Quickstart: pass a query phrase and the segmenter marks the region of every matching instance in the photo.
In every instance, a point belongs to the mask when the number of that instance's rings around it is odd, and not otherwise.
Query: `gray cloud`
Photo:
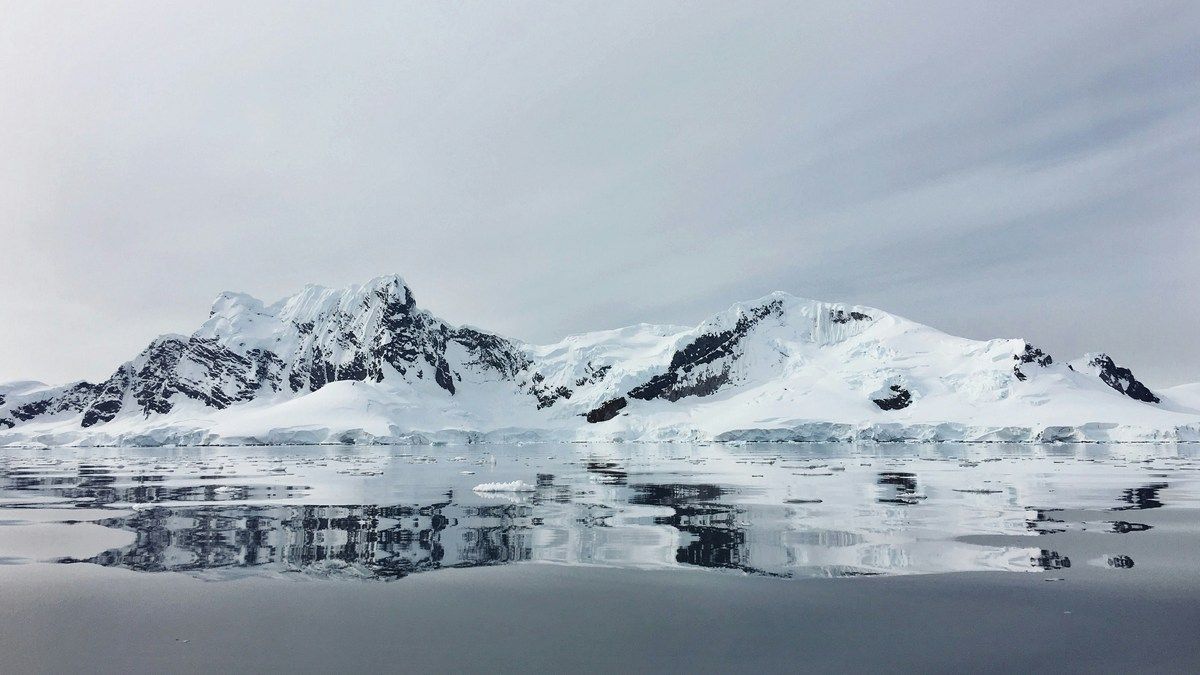
[[[1197,349],[1200,234],[1200,78],[1200,9],[1193,3],[829,3],[650,3],[328,4],[208,3],[196,5],[4,2],[0,34],[0,214],[4,291],[0,296],[0,379],[101,377],[162,331],[190,332],[219,291],[234,288],[272,300],[311,282],[338,286],[396,270],[406,277],[423,305],[446,317],[536,341],[639,321],[693,323],[733,302],[775,290],[873,305],[971,337],[1024,336],[1064,356],[1104,348],[1156,384],[1200,379]]]

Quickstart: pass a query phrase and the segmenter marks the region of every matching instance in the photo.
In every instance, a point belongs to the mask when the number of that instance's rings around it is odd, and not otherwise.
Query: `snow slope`
[[[1188,413],[1200,414],[1200,383],[1190,383],[1164,389],[1159,392],[1162,397],[1165,406]]]
[[[386,276],[342,290],[311,286],[271,306],[244,294],[222,293],[206,320],[192,336],[163,335],[104,382],[48,387],[39,383],[0,384],[0,444],[218,444],[358,442],[411,443],[559,440],[965,440],[969,441],[1200,440],[1200,397],[1193,386],[1155,393],[1103,353],[1064,364],[1022,339],[969,341],[873,308],[809,300],[781,293],[738,304],[693,328],[645,324],[572,336],[550,345],[529,345],[475,328],[451,326],[417,306],[411,290],[398,276]]]

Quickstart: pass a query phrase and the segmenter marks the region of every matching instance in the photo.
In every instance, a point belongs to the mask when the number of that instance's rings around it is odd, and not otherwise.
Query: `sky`
[[[694,324],[734,303],[780,290],[806,297],[874,306],[967,338],[1024,337],[1062,359],[1104,350],[1154,386],[1200,380],[1200,48],[1200,3],[1112,2],[802,2],[206,3],[0,2],[0,380],[101,380],[160,333],[194,331],[220,291],[237,289],[272,302],[311,283],[337,287],[399,272],[423,306],[445,319],[536,342],[639,322]]]

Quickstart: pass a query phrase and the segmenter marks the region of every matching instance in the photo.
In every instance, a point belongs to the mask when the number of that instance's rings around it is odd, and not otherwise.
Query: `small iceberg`
[[[472,491],[489,493],[494,492],[536,492],[535,486],[520,480],[516,480],[509,482],[501,482],[483,483],[475,486]]]

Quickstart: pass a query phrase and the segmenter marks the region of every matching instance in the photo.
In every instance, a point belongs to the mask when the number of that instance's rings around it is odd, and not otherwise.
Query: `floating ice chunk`
[[[472,489],[476,492],[533,492],[537,490],[535,486],[520,480],[516,480],[509,482],[501,482],[483,483],[476,486]]]

